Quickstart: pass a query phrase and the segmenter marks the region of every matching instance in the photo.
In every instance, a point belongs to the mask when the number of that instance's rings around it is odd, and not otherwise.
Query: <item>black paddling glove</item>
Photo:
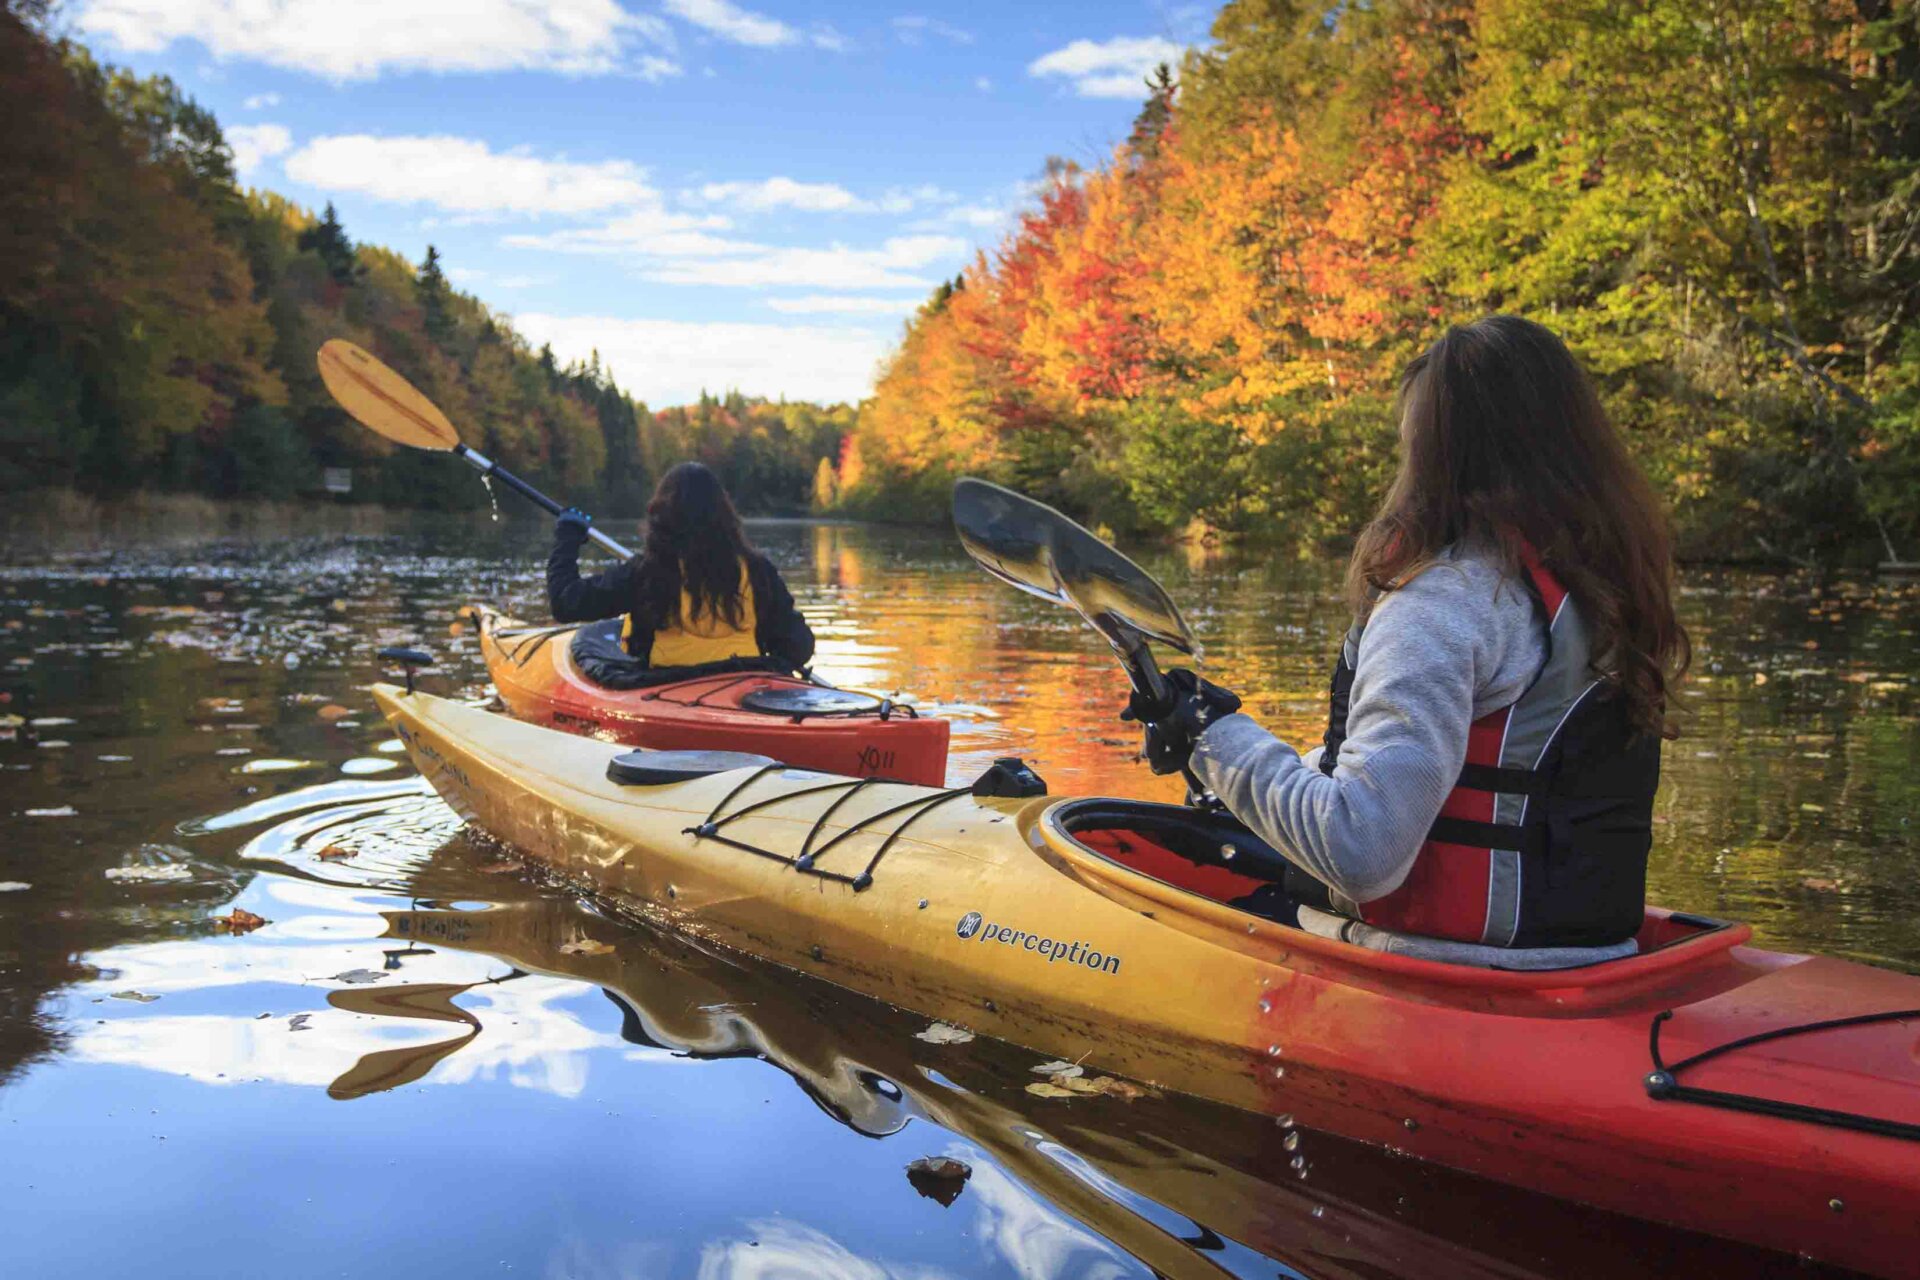
[[[1242,702],[1236,694],[1202,679],[1189,669],[1177,668],[1166,674],[1166,682],[1173,697],[1171,707],[1162,711],[1148,705],[1138,691],[1134,692],[1120,718],[1144,724],[1143,755],[1156,775],[1174,774],[1187,766],[1195,742],[1207,727],[1222,717],[1239,712]]]
[[[593,516],[577,507],[570,507],[557,514],[555,526],[555,539],[576,542],[582,542],[586,540]]]

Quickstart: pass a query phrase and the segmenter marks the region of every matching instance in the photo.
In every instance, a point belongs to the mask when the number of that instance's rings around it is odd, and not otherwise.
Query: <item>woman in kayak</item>
[[[1689,663],[1689,641],[1673,610],[1671,541],[1663,510],[1570,351],[1542,326],[1497,315],[1449,331],[1406,369],[1401,386],[1401,466],[1381,509],[1359,539],[1346,580],[1355,619],[1336,668],[1324,744],[1304,756],[1241,713],[1239,698],[1184,671],[1169,673],[1177,695],[1170,711],[1131,706],[1148,723],[1147,754],[1157,773],[1184,767],[1306,876],[1287,886],[1303,927],[1381,949],[1507,967],[1551,967],[1630,951],[1642,921],[1652,806],[1674,685]]]
[[[815,639],[774,564],[750,545],[728,495],[713,471],[696,461],[673,466],[661,479],[648,506],[644,551],[629,561],[592,577],[582,579],[576,563],[592,517],[574,508],[559,515],[547,571],[548,604],[556,622],[588,622],[627,614],[622,643],[631,657],[654,668],[693,667],[738,660],[771,659],[790,670],[802,670],[814,655]]]

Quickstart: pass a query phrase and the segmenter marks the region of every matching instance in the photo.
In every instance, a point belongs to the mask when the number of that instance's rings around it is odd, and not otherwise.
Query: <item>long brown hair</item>
[[[693,617],[683,620],[687,625],[700,618],[723,619],[729,627],[740,628],[745,613],[741,593],[741,562],[753,553],[738,516],[719,478],[701,462],[687,462],[671,467],[661,479],[648,505],[645,547],[634,579],[636,612],[659,629],[682,625],[680,599],[683,587],[691,603]]]
[[[1401,380],[1402,464],[1383,505],[1359,539],[1347,576],[1348,600],[1363,619],[1379,595],[1404,585],[1454,544],[1479,541],[1498,547],[1517,576],[1525,545],[1568,588],[1593,631],[1593,652],[1626,697],[1633,722],[1643,730],[1673,736],[1667,713],[1670,693],[1690,663],[1690,640],[1674,613],[1672,539],[1662,505],[1607,417],[1592,383],[1563,343],[1547,329],[1519,317],[1496,315],[1450,329],[1406,369]]]

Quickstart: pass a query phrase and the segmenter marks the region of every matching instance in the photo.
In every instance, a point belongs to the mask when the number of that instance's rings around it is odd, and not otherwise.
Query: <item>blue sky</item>
[[[933,284],[1000,239],[1049,153],[1097,163],[1127,133],[1149,67],[1204,39],[1210,7],[1152,1],[861,5],[799,0],[68,0],[61,24],[110,62],[171,75],[222,119],[247,181],[315,206],[334,200],[350,235],[419,257],[434,242],[456,281],[569,359],[598,348],[624,387],[655,406],[688,401],[704,388],[842,400],[861,396],[908,314]]]

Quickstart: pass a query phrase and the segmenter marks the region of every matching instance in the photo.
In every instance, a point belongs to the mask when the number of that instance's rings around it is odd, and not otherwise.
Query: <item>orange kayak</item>
[[[792,676],[756,671],[727,671],[631,689],[610,689],[589,681],[572,655],[576,627],[531,627],[478,605],[481,650],[497,693],[513,716],[527,722],[622,743],[664,750],[731,750],[766,755],[787,764],[858,777],[882,777],[934,787],[944,782],[950,723],[869,693],[834,688]]]
[[[1533,972],[1481,969],[1374,951],[1308,932],[1256,911],[1259,886],[1284,884],[1285,859],[1228,817],[1195,809],[1108,798],[1009,797],[836,778],[805,770],[685,757],[619,762],[619,749],[383,684],[373,694],[419,769],[455,811],[570,882],[591,886],[616,909],[1084,1069],[1199,1097],[1265,1116],[1276,1161],[1298,1160],[1296,1127],[1337,1135],[1533,1191],[1900,1280],[1920,1280],[1920,978],[1837,960],[1753,948],[1748,926],[1648,909],[1635,955],[1573,969]],[[1441,1258],[1423,1274],[1454,1275]]]

